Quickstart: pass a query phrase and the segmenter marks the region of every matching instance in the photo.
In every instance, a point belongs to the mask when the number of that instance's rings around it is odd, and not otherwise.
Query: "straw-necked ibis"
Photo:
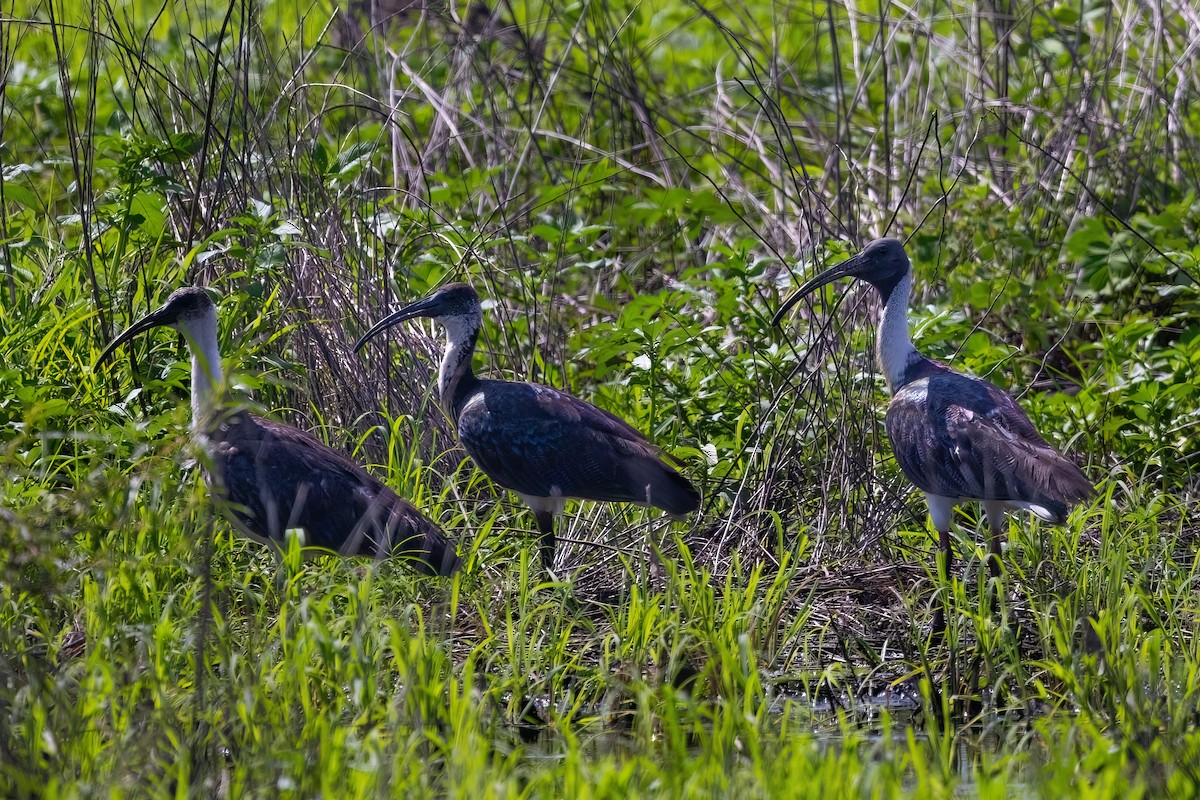
[[[1077,466],[1044,441],[1014,398],[986,380],[959,373],[917,351],[910,340],[907,315],[912,283],[911,263],[901,243],[894,238],[873,240],[864,250],[804,283],[777,311],[772,322],[776,325],[796,302],[820,287],[844,277],[860,278],[874,286],[884,303],[876,341],[877,360],[892,395],[884,424],[896,458],[905,476],[925,493],[932,522],[939,535],[941,580],[947,581],[952,562],[950,534],[954,506],[966,500],[980,500],[990,529],[989,571],[994,578],[1000,574],[1000,554],[1005,509],[1024,509],[1049,522],[1063,524],[1071,507],[1095,494],[1092,485]],[[946,620],[942,610],[937,611],[932,630],[940,634]]]
[[[661,452],[633,427],[614,415],[565,392],[534,383],[478,379],[470,364],[483,319],[479,295],[468,284],[452,283],[382,319],[366,332],[354,347],[359,350],[373,337],[402,321],[421,317],[433,319],[445,329],[446,345],[437,383],[440,403],[457,428],[460,441],[475,463],[496,483],[512,490],[534,511],[539,530],[542,562],[552,570],[555,550],[554,516],[562,512],[567,498],[632,503],[656,507],[672,515],[684,515],[697,509],[701,497],[689,481],[663,460]]]
[[[162,325],[180,332],[191,351],[193,433],[204,451],[209,485],[239,531],[257,542],[280,548],[288,529],[303,529],[305,548],[316,548],[343,556],[404,557],[425,574],[450,575],[460,565],[453,544],[434,523],[357,464],[304,431],[239,410],[228,410],[221,401],[224,381],[218,345],[216,308],[202,288],[189,287],[176,290],[162,307],[129,326],[105,350],[96,364],[106,361],[116,348],[136,335]]]

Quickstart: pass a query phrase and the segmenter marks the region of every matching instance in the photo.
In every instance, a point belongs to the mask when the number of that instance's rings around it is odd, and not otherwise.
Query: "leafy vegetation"
[[[828,4],[656,2],[466,4],[98,3],[7,4],[0,32],[0,224],[0,795],[144,795],[793,796],[1192,796],[1199,792],[1200,651],[1195,638],[1200,430],[1199,70],[1190,2]],[[805,304],[777,331],[769,317],[799,281],[868,238],[903,235],[917,272],[913,339],[928,353],[1013,390],[1041,431],[1082,465],[1101,495],[1059,528],[1020,518],[1012,525],[997,613],[990,613],[973,515],[960,515],[961,579],[939,590],[922,500],[897,471],[881,427],[886,398],[871,357],[873,296],[844,288],[839,305]],[[104,371],[92,365],[115,332],[187,282],[211,286],[220,300],[220,337],[235,393],[349,451],[459,538],[466,568],[451,581],[420,578],[399,564],[276,559],[214,519],[188,438],[186,353],[175,335],[143,336]],[[567,388],[623,417],[681,459],[706,498],[701,513],[682,524],[620,505],[572,504],[563,523],[565,582],[549,583],[536,564],[531,515],[471,465],[430,393],[440,342],[416,324],[390,334],[400,345],[352,354],[351,343],[387,310],[451,278],[470,280],[490,300],[478,368]],[[925,640],[938,591],[950,591],[956,613],[943,646]]]

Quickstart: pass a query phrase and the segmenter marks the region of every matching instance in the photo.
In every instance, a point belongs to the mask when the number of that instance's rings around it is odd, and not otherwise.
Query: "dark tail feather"
[[[1051,450],[1049,457],[1044,457],[1038,465],[1038,483],[1031,487],[1032,491],[1022,499],[1038,504],[1047,510],[1050,515],[1048,521],[1058,524],[1064,524],[1073,506],[1080,502],[1087,501],[1096,494],[1095,488],[1080,469],[1072,461]]]
[[[1061,525],[1065,523],[1071,507],[1062,502],[1054,500],[1045,499],[1037,503],[1048,511],[1050,515],[1047,521],[1057,525]],[[1046,518],[1034,511],[1040,517],[1046,520]]]
[[[1048,472],[1046,482],[1049,493],[1054,500],[1064,503],[1068,508],[1076,503],[1088,500],[1096,494],[1095,488],[1078,466],[1065,457],[1060,456]]]
[[[459,570],[461,566],[461,561],[456,552],[455,543],[447,538],[437,527],[432,527],[425,532],[423,545],[419,554],[415,554],[419,560],[413,563],[423,574],[434,575],[442,577],[449,577]]]
[[[371,535],[360,537],[352,554],[376,557],[397,557],[406,559],[412,567],[423,574],[449,577],[462,565],[455,551],[455,543],[434,523],[408,502],[387,490],[376,497],[377,504],[386,506],[386,530],[379,531],[379,517],[369,514],[365,522],[373,530]],[[379,546],[380,541],[385,545],[381,553]]]
[[[631,469],[631,477],[640,491],[645,493],[647,503],[672,515],[683,516],[698,509],[700,502],[700,494],[687,478],[665,463],[657,459],[648,458],[640,465],[641,469]]]
[[[403,515],[396,530],[404,537],[398,541],[394,537],[391,555],[406,558],[415,569],[423,574],[444,577],[449,577],[460,568],[461,562],[456,552],[455,545],[440,528],[409,504]]]

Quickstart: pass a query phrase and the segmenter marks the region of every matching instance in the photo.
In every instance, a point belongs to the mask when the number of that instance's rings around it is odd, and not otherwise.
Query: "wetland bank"
[[[4,796],[714,796],[1195,796],[1200,656],[1195,635],[1200,340],[1197,59],[1191,3],[998,4],[596,3],[146,3],[9,3],[0,32],[3,244],[0,261],[0,791]],[[902,474],[885,431],[886,385],[871,356],[879,309],[874,293],[843,287],[797,305],[782,332],[770,318],[805,280],[882,235],[901,237],[914,269],[910,332],[921,352],[1011,393],[1044,438],[1078,465],[1099,492],[1058,525],[1011,517],[995,606],[990,606],[986,523],[969,504],[954,517],[955,582],[940,582],[925,501]],[[305,431],[362,466],[456,541],[462,566],[452,577],[424,577],[396,560],[308,559],[290,543],[280,557],[240,537],[214,508],[190,430],[186,344],[167,332],[128,341],[106,369],[93,368],[106,343],[180,287],[208,287],[231,398],[251,411]],[[383,315],[454,281],[469,281],[486,300],[473,368],[482,376],[563,389],[623,420],[671,456],[702,498],[682,522],[629,503],[570,502],[557,520],[554,574],[544,571],[530,512],[469,459],[437,398],[440,332],[414,320],[357,356],[352,345]],[[945,639],[930,643],[931,620],[947,606]]]

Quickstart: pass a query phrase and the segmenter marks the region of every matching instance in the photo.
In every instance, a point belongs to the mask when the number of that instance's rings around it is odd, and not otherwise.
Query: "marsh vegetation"
[[[408,2],[10,2],[0,13],[0,223],[0,795],[529,796],[1192,796],[1200,792],[1200,646],[1197,642],[1200,431],[1200,54],[1193,2],[822,4],[779,2],[436,3]],[[977,512],[960,512],[952,615],[944,643],[926,638],[938,587],[924,501],[898,471],[881,424],[887,396],[871,355],[875,296],[846,288],[801,305],[781,330],[768,324],[783,298],[819,269],[880,234],[904,237],[916,271],[913,341],[928,354],[1005,387],[1100,490],[1061,527],[1013,518],[996,613],[989,611]],[[272,556],[213,515],[189,435],[187,351],[174,334],[139,338],[102,371],[92,365],[115,333],[189,283],[211,287],[230,387],[238,401],[307,430],[360,462],[457,538],[464,567],[453,579],[421,577],[400,563]],[[359,356],[350,348],[375,320],[449,280],[469,280],[487,301],[476,371],[564,388],[622,417],[684,463],[704,502],[684,523],[627,504],[570,504],[558,527],[560,582],[539,567],[533,515],[467,460],[434,393],[441,342],[433,326],[403,325]]]

